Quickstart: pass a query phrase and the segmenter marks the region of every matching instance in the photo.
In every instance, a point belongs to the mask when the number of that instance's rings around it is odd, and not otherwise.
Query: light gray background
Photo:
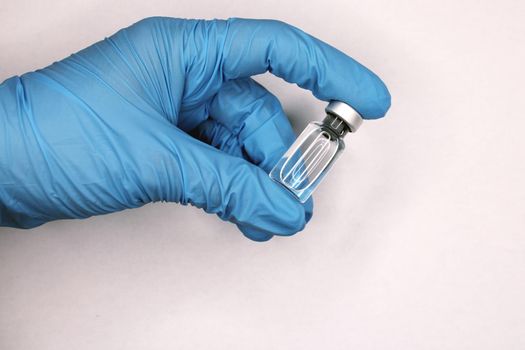
[[[393,94],[393,107],[386,119],[366,123],[348,142],[349,147],[317,193],[315,216],[302,234],[258,245],[244,238],[235,227],[197,209],[164,203],[89,220],[55,222],[29,232],[0,228],[0,348],[4,350],[61,349],[525,349],[525,98],[523,90],[525,53],[524,1],[303,1],[182,0],[144,1],[87,1],[83,0],[3,1],[0,6],[0,80],[41,67],[66,56],[148,15],[200,18],[226,17],[281,18],[349,53],[383,78]],[[324,104],[298,88],[268,76],[257,78],[279,97],[298,131],[309,121],[322,118]]]

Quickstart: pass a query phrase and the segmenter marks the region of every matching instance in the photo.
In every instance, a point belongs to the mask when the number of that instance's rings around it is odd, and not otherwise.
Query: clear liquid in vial
[[[330,123],[322,122],[324,123],[314,122],[309,124],[289,149],[278,162],[270,173],[270,177],[281,184],[296,196],[299,201],[303,203],[306,202],[328,171],[344,148],[344,143],[341,137],[347,132],[345,131],[338,132],[342,128],[335,128],[333,123],[342,123],[342,121],[335,119],[331,119]]]

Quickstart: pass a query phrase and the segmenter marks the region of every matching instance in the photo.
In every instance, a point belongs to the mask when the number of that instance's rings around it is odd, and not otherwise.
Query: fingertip
[[[276,190],[281,195],[276,199],[275,203],[280,205],[283,209],[279,209],[281,212],[280,230],[275,234],[281,236],[291,236],[303,230],[307,222],[307,214],[304,206],[287,191],[281,187]],[[276,187],[280,186],[274,183]]]
[[[313,206],[314,206],[312,197],[311,197],[304,203],[305,217],[305,222],[308,223],[311,219],[313,215]]]
[[[350,84],[348,89],[340,89],[331,91],[331,99],[339,100],[343,101],[351,106],[366,120],[370,120],[382,118],[385,116],[391,105],[391,95],[385,83],[374,73],[365,67],[355,61],[350,57],[345,55],[349,68],[353,65],[358,68],[353,72],[350,68],[341,70],[350,76],[345,77],[341,77],[340,85],[351,79],[355,80],[355,84]],[[327,96],[317,96],[325,100]],[[342,62],[341,67],[346,66]],[[323,91],[330,91],[328,88]]]
[[[268,211],[265,215],[261,215],[262,220],[261,222],[264,226],[264,230],[268,231],[275,235],[284,236],[290,236],[304,229],[306,221],[305,207],[294,196],[280,185],[273,181],[260,167],[257,172],[260,176],[259,183],[266,195],[268,201],[265,205]]]
[[[392,98],[390,92],[384,83],[382,81],[384,89],[383,90],[383,96],[380,101],[381,101],[382,107],[382,111],[384,117],[389,109],[390,109],[391,105],[391,100]]]
[[[265,231],[243,225],[237,225],[237,226],[244,236],[253,241],[258,242],[264,242],[269,241],[272,237],[273,239],[273,235],[266,232]]]
[[[370,100],[371,102],[368,108],[370,110],[365,110],[362,114],[364,119],[379,119],[384,117],[388,111],[391,106],[391,95],[386,85],[380,78],[376,76],[377,81],[373,90],[375,96],[371,95]]]

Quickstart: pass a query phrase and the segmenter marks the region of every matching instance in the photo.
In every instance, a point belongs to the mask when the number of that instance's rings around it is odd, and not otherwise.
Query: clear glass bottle
[[[354,109],[347,104],[340,101],[331,101],[325,109],[327,115],[322,122],[313,122],[309,124],[270,172],[270,178],[279,183],[294,194],[300,202],[305,203],[327,173],[345,147],[343,137],[349,132],[355,132],[362,123],[362,118]]]

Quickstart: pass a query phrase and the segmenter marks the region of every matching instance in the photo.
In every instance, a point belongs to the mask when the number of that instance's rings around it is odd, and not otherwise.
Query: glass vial
[[[290,191],[301,203],[305,203],[325,176],[345,147],[343,137],[349,132],[355,132],[362,123],[362,118],[352,107],[340,101],[331,101],[325,109],[327,115],[322,122],[313,122],[309,124],[270,172],[270,177]]]

